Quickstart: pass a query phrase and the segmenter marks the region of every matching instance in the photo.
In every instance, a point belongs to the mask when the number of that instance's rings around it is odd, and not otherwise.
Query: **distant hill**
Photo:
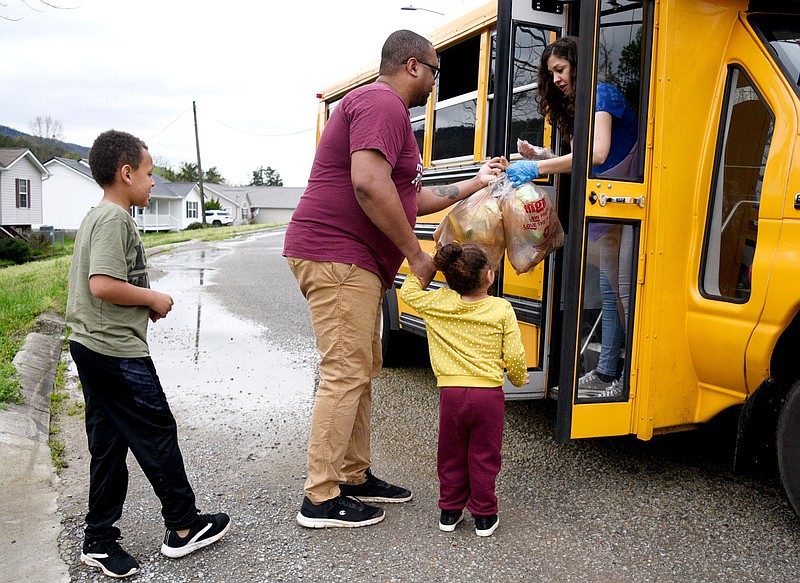
[[[57,150],[62,150],[66,152],[72,153],[81,158],[87,158],[90,148],[71,143],[64,142],[59,140],[47,140],[49,146]],[[35,140],[34,136],[0,124],[0,136],[6,136],[12,138],[24,140]],[[29,147],[21,142],[20,147]],[[41,160],[42,163],[48,160]]]

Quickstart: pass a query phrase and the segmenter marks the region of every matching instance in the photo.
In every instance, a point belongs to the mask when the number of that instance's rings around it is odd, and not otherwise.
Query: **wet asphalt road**
[[[130,488],[122,521],[123,546],[141,562],[141,571],[131,580],[160,582],[365,581],[401,582],[515,581],[800,581],[800,522],[790,509],[774,476],[732,475],[726,427],[657,438],[648,443],[629,438],[590,439],[560,446],[554,443],[555,408],[553,402],[511,402],[507,403],[503,469],[498,480],[501,525],[492,537],[479,540],[468,517],[453,534],[437,531],[437,484],[435,466],[438,397],[423,343],[414,337],[404,343],[401,367],[385,369],[374,386],[373,465],[376,475],[414,489],[413,503],[385,506],[388,518],[378,525],[359,529],[307,530],[295,524],[305,475],[305,450],[315,379],[317,358],[305,304],[282,256],[282,230],[230,241],[186,246],[152,257],[153,287],[171,294],[177,304],[168,318],[150,326],[152,355],[178,422],[182,449],[202,512],[228,511],[234,527],[221,543],[180,560],[169,560],[158,553],[163,532],[158,501],[132,458]],[[70,465],[62,474],[58,504],[66,527],[58,542],[74,581],[109,580],[78,563],[88,477],[85,439],[79,415],[61,415],[60,423]]]

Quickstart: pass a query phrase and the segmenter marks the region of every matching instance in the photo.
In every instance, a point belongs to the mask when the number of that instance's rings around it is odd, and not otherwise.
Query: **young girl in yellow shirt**
[[[440,388],[440,419],[437,467],[440,484],[440,530],[453,531],[463,518],[463,508],[467,508],[474,517],[477,536],[490,536],[499,524],[495,482],[501,466],[501,451],[504,417],[504,369],[513,385],[520,386],[528,382],[524,349],[515,313],[507,300],[489,295],[495,276],[485,252],[477,245],[453,242],[440,248],[433,258],[435,267],[444,273],[449,288],[425,291],[417,277],[410,273],[400,290],[400,298],[419,313],[426,324],[431,364]]]

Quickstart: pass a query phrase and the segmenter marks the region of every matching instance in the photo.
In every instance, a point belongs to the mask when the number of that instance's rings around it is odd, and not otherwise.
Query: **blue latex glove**
[[[538,165],[537,161],[529,160],[523,160],[512,163],[506,171],[506,172],[511,184],[514,188],[518,187],[524,183],[535,179],[539,177]]]

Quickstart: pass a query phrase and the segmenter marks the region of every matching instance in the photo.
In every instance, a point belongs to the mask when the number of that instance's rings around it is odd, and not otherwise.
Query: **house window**
[[[196,201],[186,201],[186,218],[198,218],[198,207],[199,203]]]
[[[16,179],[16,208],[30,208],[30,180],[24,179]]]

